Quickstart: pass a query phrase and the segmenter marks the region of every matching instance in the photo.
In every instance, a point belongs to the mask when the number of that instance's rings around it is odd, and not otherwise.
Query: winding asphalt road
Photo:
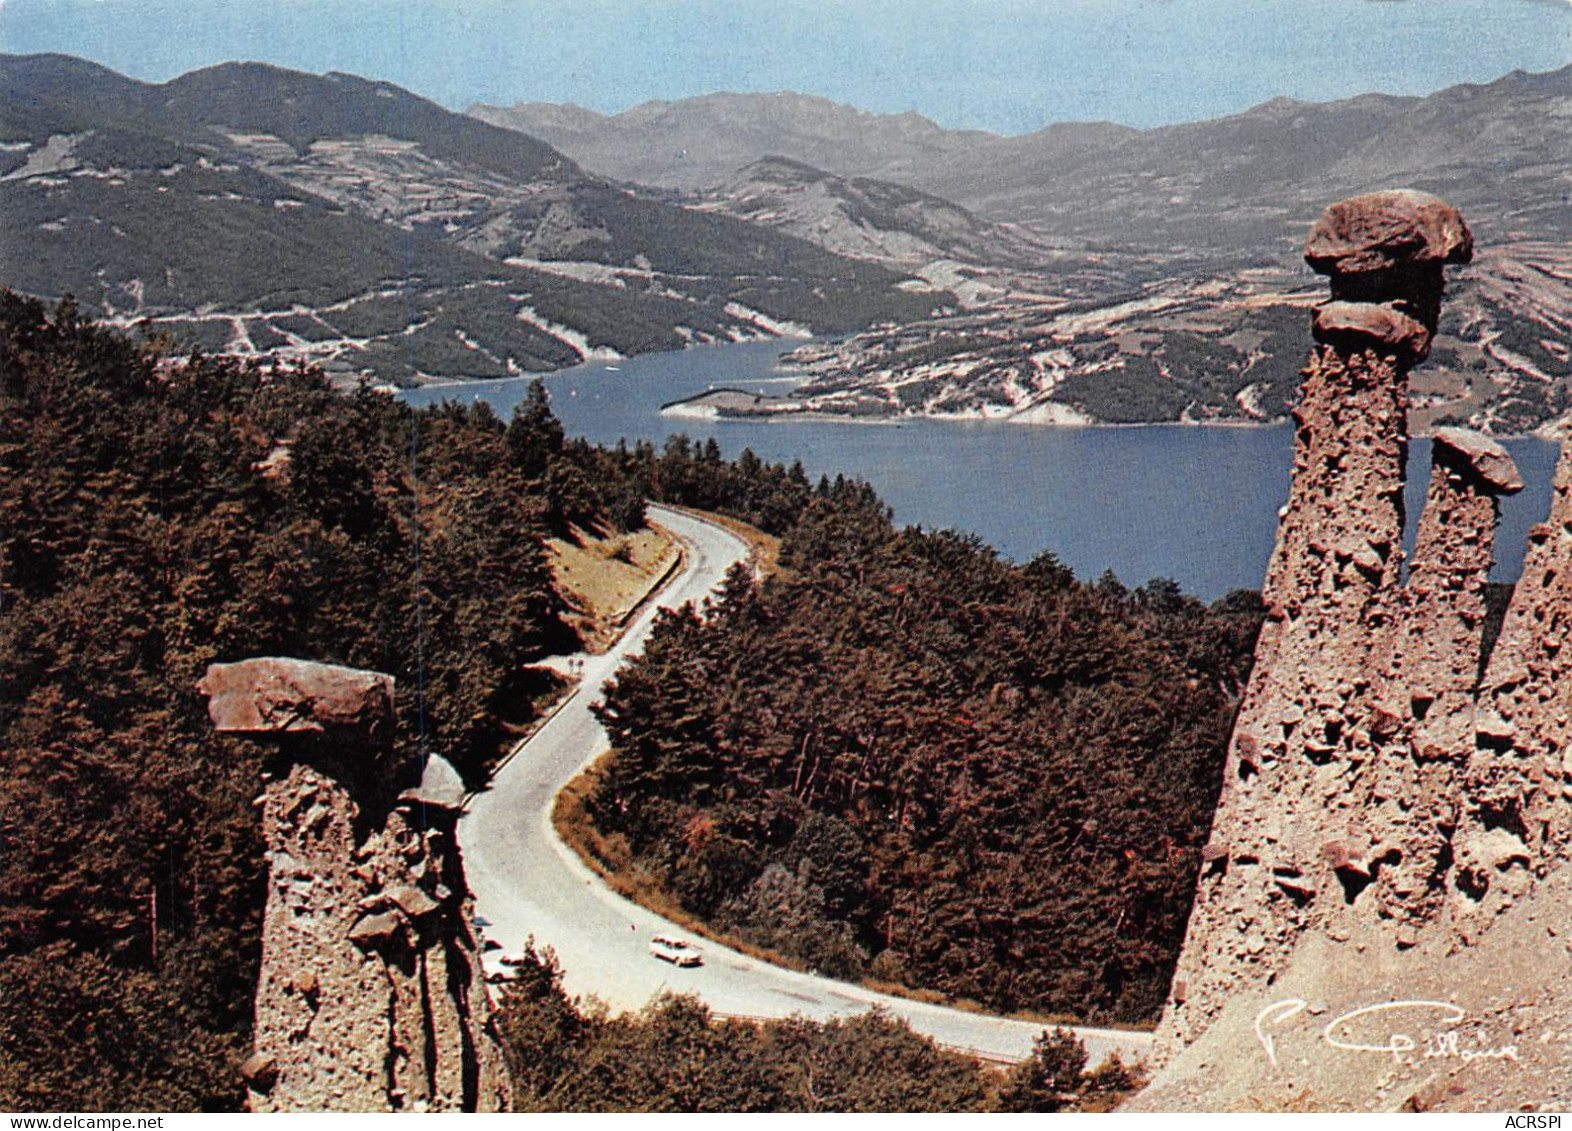
[[[730,531],[687,514],[651,504],[649,516],[683,542],[686,560],[680,570],[606,654],[571,657],[584,665],[579,688],[535,734],[515,750],[488,788],[472,797],[458,830],[466,871],[485,933],[502,947],[487,954],[490,969],[500,954],[521,952],[528,938],[557,952],[568,994],[597,996],[615,1011],[638,1009],[665,990],[694,993],[719,1014],[759,1017],[801,1016],[821,1020],[881,1006],[944,1045],[1001,1060],[1024,1059],[1043,1026],[925,1004],[875,993],[849,984],[776,967],[702,939],[703,966],[677,969],[650,956],[647,945],[655,934],[682,934],[682,929],[612,892],[557,836],[551,824],[552,803],[558,791],[609,746],[608,736],[588,709],[625,658],[641,649],[659,608],[702,601],[733,564],[745,558],[748,546]],[[1147,1034],[1078,1028],[1094,1065],[1115,1049],[1128,1062],[1142,1056],[1151,1044]]]

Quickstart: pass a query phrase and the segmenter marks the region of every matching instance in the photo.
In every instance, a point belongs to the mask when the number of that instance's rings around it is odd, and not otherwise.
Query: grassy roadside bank
[[[548,542],[552,572],[558,588],[573,609],[573,621],[589,653],[602,653],[616,640],[630,617],[665,581],[681,560],[681,545],[668,533],[654,525],[631,533],[606,534],[575,529],[572,539],[554,538]]]

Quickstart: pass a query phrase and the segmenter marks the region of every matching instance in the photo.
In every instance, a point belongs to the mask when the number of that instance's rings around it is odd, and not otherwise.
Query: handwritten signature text
[[[1409,1064],[1422,1060],[1455,1060],[1465,1062],[1480,1060],[1519,1060],[1517,1044],[1490,1044],[1482,1030],[1466,1035],[1456,1030],[1468,1017],[1467,1012],[1455,1003],[1435,1000],[1409,999],[1380,1002],[1342,1013],[1324,1026],[1320,1037],[1327,1046],[1345,1051],[1390,1056],[1397,1064]],[[1278,1066],[1277,1035],[1288,1021],[1311,1007],[1305,999],[1293,998],[1272,1002],[1257,1013],[1254,1032],[1273,1067]]]

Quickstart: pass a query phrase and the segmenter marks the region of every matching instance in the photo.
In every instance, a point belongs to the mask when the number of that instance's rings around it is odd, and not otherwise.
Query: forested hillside
[[[792,1018],[755,1023],[716,1017],[694,997],[665,996],[637,1014],[606,1018],[567,999],[554,958],[529,951],[515,968],[516,980],[504,991],[497,1029],[514,1079],[516,1111],[808,1112],[926,1112],[1108,1110],[1141,1081],[1116,1055],[1099,1065],[1088,1065],[1085,1047],[1065,1030],[1042,1033],[1030,1058],[1006,1072],[939,1048],[898,1019],[878,1012],[824,1022]]]
[[[596,179],[542,142],[450,112],[399,87],[343,74],[311,75],[260,64],[222,64],[152,86],[66,55],[0,56],[0,276],[14,289],[48,298],[72,292],[97,313],[128,325],[145,319],[208,352],[312,361],[350,380],[359,373],[397,384],[426,378],[497,377],[558,369],[593,356],[679,349],[694,343],[772,336],[794,324],[831,334],[933,314],[948,297],[877,265],[828,253],[813,242]]]
[[[827,974],[878,978],[973,999],[997,1010],[1044,1010],[1098,1021],[1155,1019],[1183,933],[1199,852],[1208,831],[1236,699],[1247,675],[1260,609],[1243,593],[1207,609],[1162,581],[1128,592],[1115,579],[1080,583],[1049,555],[1016,567],[973,540],[951,533],[893,529],[885,509],[865,486],[840,482],[796,489],[797,515],[782,521],[784,575],[760,585],[738,570],[712,609],[666,616],[644,653],[609,689],[603,711],[616,757],[588,805],[612,866],[641,875],[718,929],[795,956]],[[778,508],[795,493],[775,469],[775,486],[755,493]]]
[[[38,303],[0,291],[0,743],[7,771],[0,780],[0,1109],[169,1110],[234,1107],[242,1097],[236,1066],[248,1051],[265,871],[252,801],[259,791],[262,748],[242,742],[216,743],[195,685],[208,663],[265,654],[298,656],[390,672],[397,676],[399,747],[414,757],[422,739],[474,777],[545,687],[525,664],[571,642],[541,544],[546,531],[616,513],[641,522],[640,508],[607,502],[564,457],[561,433],[538,397],[509,430],[483,407],[420,412],[378,393],[335,394],[316,372],[261,369],[226,359],[177,360],[84,322],[68,303],[54,316]],[[424,666],[424,711],[416,708],[417,671]]]

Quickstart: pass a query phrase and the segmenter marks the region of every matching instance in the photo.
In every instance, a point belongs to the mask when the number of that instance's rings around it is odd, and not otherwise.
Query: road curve
[[[686,562],[658,598],[642,611],[615,646],[602,656],[584,655],[580,687],[533,736],[515,750],[488,788],[472,797],[458,829],[465,869],[486,934],[502,947],[490,955],[520,952],[529,938],[557,953],[568,994],[597,996],[615,1011],[638,1009],[666,990],[696,994],[716,1013],[758,1017],[801,1016],[821,1020],[881,1006],[942,1044],[998,1059],[1024,1059],[1044,1026],[940,1007],[875,993],[847,983],[780,968],[701,939],[705,965],[679,970],[649,956],[649,939],[659,933],[683,934],[682,929],[613,892],[558,838],[551,823],[552,802],[560,789],[609,746],[608,736],[588,709],[625,658],[641,649],[659,609],[703,600],[733,564],[747,556],[747,544],[724,528],[678,511],[651,505],[648,516],[683,542]],[[1151,1045],[1148,1034],[1079,1028],[1093,1064],[1116,1049],[1127,1062],[1142,1056]]]

